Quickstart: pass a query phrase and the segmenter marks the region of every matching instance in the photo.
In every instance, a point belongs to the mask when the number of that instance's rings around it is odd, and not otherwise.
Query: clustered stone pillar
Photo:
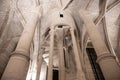
[[[103,41],[101,36],[95,25],[92,20],[90,16],[86,12],[82,10],[81,12],[80,10],[80,16],[84,22],[88,33],[90,38],[92,42],[94,47],[97,54],[97,61],[100,66],[102,71],[105,78],[105,80],[120,80],[120,67],[117,63],[114,56],[112,56],[114,55],[110,53],[106,45],[105,46],[105,42]]]
[[[70,31],[72,39],[73,46],[73,50],[74,52],[76,65],[77,71],[77,79],[75,80],[86,80],[82,67],[80,60],[79,53],[76,40],[74,32],[74,28],[71,28]]]
[[[21,36],[15,51],[13,52],[11,56],[7,66],[1,80],[24,80],[26,79],[26,75],[28,70],[30,55],[29,51],[30,49],[31,43],[33,39],[34,34],[36,26],[36,25],[38,21],[39,16],[38,13],[34,12],[33,12],[31,16],[30,17],[30,18],[24,27],[24,30]]]
[[[48,75],[47,80],[52,80],[53,72],[52,74],[53,68],[53,59],[54,47],[54,34],[55,36],[54,26],[53,26],[49,29],[51,29],[50,34],[50,47],[49,60],[48,71]]]

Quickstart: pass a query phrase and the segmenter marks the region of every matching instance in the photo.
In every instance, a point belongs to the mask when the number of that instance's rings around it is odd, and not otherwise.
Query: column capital
[[[54,30],[54,26],[51,26],[50,29],[53,30]]]
[[[55,30],[54,31],[54,26],[51,26],[50,28],[50,32],[49,32],[51,36],[53,34]]]
[[[74,27],[70,27],[70,31],[74,31],[75,30]]]

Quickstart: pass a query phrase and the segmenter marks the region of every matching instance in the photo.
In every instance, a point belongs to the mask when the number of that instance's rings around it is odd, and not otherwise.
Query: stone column
[[[7,66],[1,80],[24,80],[26,79],[26,75],[28,70],[30,54],[29,52],[31,43],[33,39],[34,34],[37,22],[39,17],[38,13],[34,12],[33,11],[32,15],[31,15],[29,20],[24,27],[24,30],[21,36],[15,51],[13,52],[11,56]]]
[[[81,12],[80,10],[80,16],[84,22],[85,24],[85,26],[87,30],[89,36],[91,40],[97,54],[97,61],[100,66],[102,71],[105,78],[105,80],[120,80],[120,65],[119,67],[116,61],[114,56],[112,56],[114,55],[110,53],[106,45],[105,46],[105,42],[103,41],[101,36],[95,25],[92,20],[90,16],[86,12],[82,10]]]
[[[77,71],[77,79],[75,80],[86,80],[82,67],[80,60],[79,54],[80,54],[78,50],[77,44],[74,32],[74,28],[71,28],[70,31],[72,39],[73,47],[73,48],[75,59]]]
[[[63,45],[63,39],[64,33],[63,28],[58,28],[56,29],[57,33],[57,37],[58,43],[58,47],[59,53],[58,51],[59,57],[59,80],[65,80],[65,62],[64,58]]]
[[[48,71],[48,75],[47,80],[52,80],[53,78],[52,79],[53,75],[53,59],[54,47],[54,34],[55,34],[54,30],[54,26],[53,26],[49,29],[51,29],[50,34],[50,47],[49,58]]]

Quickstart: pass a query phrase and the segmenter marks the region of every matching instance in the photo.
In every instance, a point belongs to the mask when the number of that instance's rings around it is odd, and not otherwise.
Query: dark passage
[[[59,70],[53,70],[53,80],[59,80],[58,74],[59,76],[58,71]]]
[[[95,80],[105,80],[99,65],[96,63],[97,57],[96,53],[94,49],[95,48],[87,48],[86,51],[87,49],[87,53],[92,67],[93,73],[94,71]]]

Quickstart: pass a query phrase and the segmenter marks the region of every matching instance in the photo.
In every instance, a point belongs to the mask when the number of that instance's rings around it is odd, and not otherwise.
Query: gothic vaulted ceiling
[[[120,0],[71,0],[71,1],[69,4],[68,1],[70,1],[70,0],[0,0],[0,53],[5,52],[3,51],[9,52],[9,53],[13,51],[18,41],[21,34],[25,27],[25,24],[31,19],[30,16],[33,11],[34,11],[34,7],[39,5],[40,4],[41,9],[42,7],[42,16],[40,21],[39,19],[39,23],[40,24],[36,25],[40,27],[37,30],[36,28],[36,32],[34,36],[34,41],[33,39],[34,47],[32,44],[31,51],[35,53],[31,55],[31,59],[35,59],[37,57],[33,57],[36,56],[39,47],[39,42],[41,42],[42,38],[41,36],[45,29],[46,29],[45,25],[47,21],[47,17],[45,17],[51,13],[48,12],[50,12],[54,9],[59,9],[63,7],[68,3],[68,4],[69,5],[64,8],[71,10],[73,16],[77,25],[78,25],[79,33],[81,36],[85,36],[86,35],[80,33],[82,32],[84,33],[86,31],[83,26],[82,23],[82,22],[78,13],[78,11],[82,9],[83,10],[87,11],[88,15],[90,15],[92,18],[102,36],[103,40],[105,40],[107,46],[109,46],[110,50],[112,50],[115,54],[120,56],[120,52],[119,54],[120,48]],[[48,61],[48,58],[45,57],[49,54],[44,54],[43,57],[44,57],[46,62]],[[54,65],[56,66],[59,64],[55,60]],[[91,41],[89,38],[88,40],[89,44]],[[9,45],[10,41],[12,44]],[[56,55],[54,58],[57,59]]]

